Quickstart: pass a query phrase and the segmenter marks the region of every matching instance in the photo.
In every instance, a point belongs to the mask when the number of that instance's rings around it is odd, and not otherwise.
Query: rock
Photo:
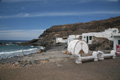
[[[7,45],[5,43],[1,43],[0,41],[0,46],[5,45]]]
[[[56,59],[49,59],[49,62],[56,62]]]
[[[58,62],[67,60],[67,58],[52,58],[54,59],[49,59],[49,62]]]
[[[29,64],[35,64],[35,60],[31,60],[33,61],[29,61]]]
[[[68,58],[70,59],[75,59],[75,55],[74,57],[73,55]]]
[[[48,60],[42,60],[44,61],[40,61],[40,63],[45,64],[49,62]]]
[[[40,53],[42,52],[40,48],[37,52]]]
[[[56,63],[57,67],[62,67],[64,65]]]
[[[22,66],[24,67],[28,64],[26,63],[22,64]]]
[[[69,51],[64,51],[65,54],[69,53],[67,52]]]
[[[62,61],[67,61],[69,59],[67,58],[63,58]]]
[[[29,65],[32,65],[32,63],[33,62],[29,61]]]
[[[112,44],[113,46],[113,41],[111,41],[105,38],[100,38],[94,37],[93,44],[91,44],[89,45],[89,49],[93,51],[96,50],[111,50],[113,48]]]
[[[17,62],[14,63],[15,66],[18,66],[19,64],[18,60]]]
[[[72,55],[73,54],[67,51],[64,51],[65,55],[66,54]]]

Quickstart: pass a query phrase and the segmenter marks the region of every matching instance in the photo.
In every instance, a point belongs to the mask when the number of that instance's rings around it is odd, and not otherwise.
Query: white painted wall
[[[93,38],[91,41],[89,37],[89,36],[93,36],[97,37],[106,38],[110,40],[113,40],[112,36],[114,35],[112,34],[116,34],[120,31],[116,28],[110,28],[102,32],[97,32],[83,33],[82,36],[82,40],[85,40],[87,43],[87,35],[88,37],[88,44],[92,44]]]
[[[92,44],[94,34],[92,33],[83,33],[82,36],[82,40],[86,41],[88,44]],[[90,37],[91,35],[92,39],[90,41]],[[87,40],[87,36],[88,38],[88,43]]]
[[[57,37],[56,39],[56,43],[67,43],[67,39],[64,39],[60,37]]]
[[[76,39],[79,39],[81,35],[69,35],[68,40],[68,45],[72,40]]]
[[[116,52],[116,45],[118,45],[118,40],[120,40],[120,33],[118,34],[114,34],[113,37],[113,42],[114,40],[113,46],[113,48]]]

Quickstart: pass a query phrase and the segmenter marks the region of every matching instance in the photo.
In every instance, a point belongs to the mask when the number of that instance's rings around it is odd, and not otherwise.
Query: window
[[[120,40],[118,40],[118,44],[120,44]]]
[[[117,31],[118,30],[113,30],[113,33],[116,33]]]
[[[87,38],[87,44],[89,40],[88,39],[88,35]]]
[[[89,39],[92,40],[92,36],[89,36]]]

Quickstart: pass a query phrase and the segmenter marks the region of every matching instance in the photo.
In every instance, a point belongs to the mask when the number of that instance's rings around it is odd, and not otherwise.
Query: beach
[[[120,80],[120,0],[0,0],[0,80]]]
[[[115,59],[111,59],[111,58],[103,60],[104,61],[99,61],[95,62],[91,60],[92,61],[86,61],[81,64],[76,64],[75,61],[75,57],[71,55],[63,53],[66,49],[65,50],[64,46],[56,46],[58,47],[54,47],[47,51],[46,52],[38,53],[33,54],[22,57],[14,57],[9,59],[3,60],[0,61],[0,80],[120,80],[120,75],[119,77],[120,71],[120,57],[116,57]]]

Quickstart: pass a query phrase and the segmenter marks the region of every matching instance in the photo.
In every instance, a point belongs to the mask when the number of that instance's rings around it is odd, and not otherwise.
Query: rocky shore
[[[65,44],[62,44],[58,46],[54,46],[50,48],[50,49],[45,52],[39,53],[35,53],[24,56],[15,57],[6,59],[0,60],[0,65],[4,67],[4,65],[9,64],[11,64],[13,66],[23,66],[21,67],[30,66],[36,64],[43,64],[49,62],[54,62],[58,61],[67,60],[73,58],[72,56],[64,53],[65,49],[66,51]]]
[[[4,43],[0,43],[0,47],[2,45],[7,45]]]
[[[67,51],[66,45],[68,44],[56,44],[55,46],[49,47],[50,48],[45,51],[41,52],[41,51],[36,53],[28,54],[30,55],[20,56],[18,58],[18,56],[6,59],[4,59],[0,60],[0,68],[1,68],[9,64],[10,65],[17,67],[19,66],[20,67],[31,66],[37,64],[35,65],[40,64],[44,64],[50,62],[55,62],[53,63],[61,61],[66,61],[71,59],[75,60],[75,57],[69,54],[65,54],[66,49]],[[99,42],[98,44],[93,44],[89,47],[91,48],[89,49],[96,50],[98,49],[94,48],[96,45],[99,46]],[[109,53],[111,51],[109,50],[105,50],[103,49],[102,51]],[[107,42],[108,44],[108,41],[103,41],[105,40],[101,41],[103,40],[98,40],[102,42],[102,43]],[[91,50],[90,52],[92,52]]]

